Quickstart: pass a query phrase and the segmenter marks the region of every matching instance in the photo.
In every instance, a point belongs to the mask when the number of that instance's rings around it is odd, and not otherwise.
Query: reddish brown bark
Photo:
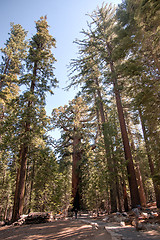
[[[32,106],[32,102],[30,99],[28,102],[28,106],[27,111],[28,109],[28,115],[27,119],[25,123],[25,137],[24,141],[21,146],[20,153],[20,161],[19,159],[20,165],[20,169],[18,173],[17,171],[17,179],[15,196],[13,213],[12,220],[13,221],[14,221],[18,220],[23,213],[24,194],[25,190],[26,171],[27,160],[28,148],[29,145],[28,134],[30,130],[30,121],[31,123],[30,114],[30,107]],[[33,94],[34,92],[35,83],[37,67],[37,63],[36,61],[34,65],[33,74],[34,80],[32,80],[30,90]]]
[[[79,145],[81,141],[81,139],[78,135],[75,134],[74,138],[73,136],[73,153],[72,172],[72,191],[73,205],[74,209],[80,209],[80,198],[79,185],[80,181],[79,174],[79,165],[81,158],[81,153],[79,149]]]
[[[143,185],[142,177],[139,164],[138,157],[136,153],[135,158],[135,172],[138,186],[140,201],[142,207],[146,207],[146,198]],[[129,121],[127,114],[127,113],[125,114],[127,123],[128,133],[130,137],[132,150],[135,152],[136,152],[136,150],[134,142],[132,133],[130,128]]]
[[[111,48],[108,42],[107,45],[108,54],[110,59],[110,67],[112,75],[112,79],[116,101],[117,108],[120,125],[122,138],[123,142],[125,157],[125,158],[127,165],[128,178],[130,190],[131,198],[131,202],[132,208],[133,208],[140,204],[140,201],[138,189],[135,172],[131,151],[129,143],[128,134],[127,135],[126,125],[124,117],[120,94],[118,87],[117,78],[116,73],[114,68],[114,64],[112,60],[111,52]]]
[[[13,222],[17,220],[18,216],[15,216],[18,214],[16,214],[18,207],[17,203],[18,204],[17,200],[18,192],[19,183],[20,175],[20,166],[19,166],[17,167],[16,184],[16,187],[14,197],[14,202],[12,214],[12,220]],[[21,162],[22,155],[21,157],[22,149],[23,148],[21,148],[19,156],[19,162],[20,160]],[[20,165],[20,161],[19,163],[19,164]]]
[[[29,214],[31,210],[31,206],[32,194],[33,187],[35,172],[35,161],[33,161],[33,164],[32,175],[30,188],[30,192],[29,203],[29,207],[28,212]]]

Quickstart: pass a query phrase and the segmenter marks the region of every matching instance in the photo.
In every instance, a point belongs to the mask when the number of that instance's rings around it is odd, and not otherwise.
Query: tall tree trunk
[[[116,188],[115,173],[113,167],[113,162],[111,156],[111,147],[109,141],[110,143],[110,137],[108,133],[107,135],[108,129],[106,120],[107,116],[107,112],[106,114],[106,118],[105,119],[105,114],[103,104],[101,93],[99,89],[99,83],[97,77],[95,80],[97,87],[98,102],[101,119],[102,125],[102,129],[104,140],[105,149],[107,161],[109,173],[109,178],[110,192],[111,208],[111,212],[117,212],[117,207],[116,192]]]
[[[122,186],[123,192],[124,206],[125,211],[128,212],[129,211],[128,198],[126,187],[126,183],[125,182],[124,177],[123,175]]]
[[[141,205],[142,207],[146,207],[146,198],[144,189],[143,184],[142,177],[140,169],[138,157],[137,152],[135,155],[135,170],[137,181],[139,193]],[[127,123],[128,133],[130,137],[132,150],[135,152],[136,152],[136,148],[134,142],[133,137],[130,126],[127,112],[125,112],[126,120]]]
[[[138,158],[136,155],[135,160],[135,164],[136,166],[135,171],[137,179],[139,193],[141,205],[142,207],[146,207],[146,197],[143,185],[142,177],[139,164]]]
[[[15,222],[17,219],[16,213],[18,208],[18,200],[17,202],[18,198],[18,189],[19,185],[20,173],[20,166],[21,162],[20,162],[22,158],[22,148],[21,146],[19,156],[19,160],[17,169],[16,180],[16,185],[14,197],[14,202],[12,214],[12,222]]]
[[[15,204],[16,206],[13,218],[11,219],[14,221],[18,220],[20,217],[21,214],[22,216],[23,210],[24,193],[25,187],[26,170],[27,158],[28,148],[27,144],[24,144],[23,148],[22,149],[22,157],[20,171],[19,179],[18,184],[18,190],[16,198],[16,204]]]
[[[72,171],[72,192],[73,204],[73,208],[79,210],[80,210],[80,190],[79,186],[80,182],[79,173],[79,165],[81,158],[81,154],[79,150],[79,144],[81,143],[81,139],[76,133],[75,136],[73,138],[73,154]]]
[[[7,198],[5,208],[4,216],[4,220],[8,219],[7,218],[8,206],[9,201],[9,197],[10,197],[8,193]]]
[[[155,173],[155,169],[154,164],[152,160],[150,147],[147,134],[145,125],[145,121],[144,121],[141,109],[139,107],[139,114],[141,121],[142,129],[145,142],[145,144],[148,160],[151,174],[154,187],[155,194],[156,198],[157,208],[160,208],[160,185],[156,182],[154,177]]]
[[[119,92],[117,78],[112,59],[111,52],[111,48],[108,42],[107,43],[106,42],[107,46],[108,53],[110,60],[110,67],[112,75],[112,79],[113,83],[115,96],[119,119],[122,137],[124,149],[125,157],[127,165],[128,178],[130,190],[131,198],[131,202],[132,208],[133,208],[140,204],[140,200],[139,196],[138,187],[137,183],[136,178],[132,156],[127,132],[126,127],[121,100],[120,94]]]
[[[31,206],[32,194],[33,187],[35,172],[35,161],[33,161],[32,175],[31,180],[30,192],[29,203],[29,207],[28,212],[29,214],[31,210]]]
[[[31,119],[30,113],[30,109],[32,105],[32,101],[30,100],[29,99],[27,108],[28,114],[27,112],[28,116],[27,119],[25,123],[25,136],[24,141],[21,146],[20,155],[21,158],[19,162],[20,162],[20,172],[16,174],[19,174],[19,177],[17,177],[17,182],[18,180],[17,184],[16,182],[17,190],[15,197],[14,208],[13,214],[12,221],[15,221],[19,219],[21,214],[23,213],[23,207],[24,199],[25,187],[26,173],[27,157],[29,145],[29,141],[28,136],[30,129]],[[36,78],[37,66],[37,62],[34,63],[33,74],[33,81],[32,79],[30,90],[33,95],[34,93],[35,84]]]

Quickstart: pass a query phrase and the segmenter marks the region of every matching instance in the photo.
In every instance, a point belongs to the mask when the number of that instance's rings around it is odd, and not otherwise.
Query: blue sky
[[[106,0],[108,1],[100,0],[0,0],[0,7],[1,11],[0,18],[0,47],[3,47],[5,42],[8,38],[8,34],[10,30],[10,22],[14,22],[16,24],[21,24],[24,29],[28,32],[29,39],[35,32],[35,21],[41,17],[47,15],[47,20],[50,27],[50,33],[56,40],[56,49],[53,49],[53,52],[57,61],[55,65],[55,75],[59,82],[59,88],[54,89],[54,95],[47,97],[47,104],[46,109],[48,114],[50,114],[53,108],[66,104],[74,98],[75,93],[74,88],[67,92],[62,89],[67,85],[68,75],[67,64],[68,66],[71,59],[76,58],[76,54],[78,50],[76,45],[72,42],[77,38],[82,39],[80,32],[83,29],[87,29],[87,22],[90,18],[85,14],[91,13],[96,10],[97,6],[101,6],[103,2],[106,3],[118,4],[122,2],[121,0]]]

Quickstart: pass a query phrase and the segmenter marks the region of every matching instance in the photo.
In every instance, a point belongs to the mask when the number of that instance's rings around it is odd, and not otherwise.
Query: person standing
[[[75,210],[75,219],[77,219],[78,211],[76,207]]]

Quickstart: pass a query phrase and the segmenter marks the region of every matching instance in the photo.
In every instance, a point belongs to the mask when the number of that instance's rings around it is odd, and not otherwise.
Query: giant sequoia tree
[[[63,152],[62,159],[63,159],[65,155],[71,155],[72,157],[72,197],[73,201],[72,202],[74,210],[75,208],[80,209],[81,207],[81,202],[82,198],[81,193],[81,165],[83,153],[85,148],[83,145],[85,145],[85,139],[89,137],[89,129],[86,129],[87,126],[89,126],[88,113],[88,108],[87,106],[81,97],[78,97],[73,100],[68,104],[70,105],[65,105],[64,107],[60,107],[57,109],[53,109],[52,116],[52,120],[54,128],[55,127],[61,129],[61,148],[63,148]]]

